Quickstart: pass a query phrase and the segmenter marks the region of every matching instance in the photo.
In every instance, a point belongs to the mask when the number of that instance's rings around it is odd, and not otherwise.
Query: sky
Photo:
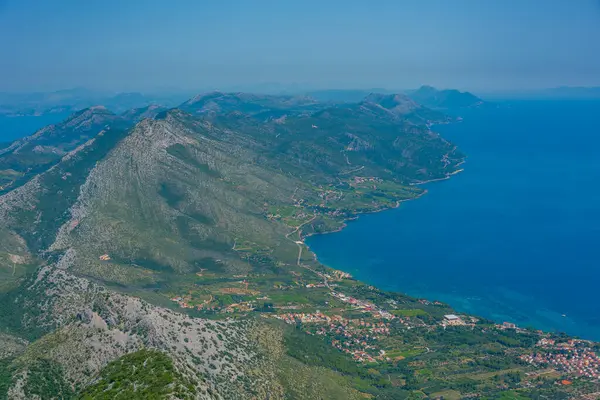
[[[43,91],[79,87],[117,91],[246,87],[275,83],[282,85],[315,88],[371,88],[406,89],[428,84],[439,87],[472,90],[505,90],[568,86],[600,86],[600,0],[371,0],[367,1],[349,0],[236,0],[203,1],[199,0],[0,0],[0,91]]]

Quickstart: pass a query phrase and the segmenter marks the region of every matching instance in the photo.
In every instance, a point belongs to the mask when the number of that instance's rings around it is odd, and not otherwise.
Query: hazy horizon
[[[224,87],[176,88],[153,88],[146,90],[93,89],[88,87],[69,87],[47,90],[36,90],[0,91],[0,94],[13,96],[23,96],[39,94],[48,94],[80,91],[82,95],[113,96],[123,94],[133,94],[175,96],[175,95],[192,97],[202,93],[217,92],[233,93],[240,92],[263,94],[288,95],[295,95],[310,94],[311,92],[330,91],[350,92],[355,91],[393,93],[405,93],[420,87],[401,88],[385,87],[326,87],[313,87],[309,85],[301,86],[288,85],[276,83],[257,83],[257,84],[222,86]],[[482,96],[508,96],[517,95],[522,96],[547,94],[551,96],[562,90],[593,90],[600,89],[600,85],[590,86],[558,86],[523,89],[517,88],[472,90],[463,88],[432,86],[439,90],[459,90]],[[431,86],[433,85],[424,84],[420,86]],[[576,98],[578,93],[572,93]]]
[[[155,1],[132,0],[125,2],[110,0],[99,2],[20,0],[0,0],[0,92],[49,91],[77,87],[120,92],[169,90],[182,91],[267,85],[271,83],[315,89],[365,89],[369,88],[410,89],[426,84],[442,88],[454,88],[476,92],[549,88],[564,86],[600,86],[600,1],[583,0],[576,3],[558,0],[486,2],[433,0],[414,2],[305,1],[296,3],[271,1],[245,2],[237,0],[209,3],[181,0],[174,6]]]

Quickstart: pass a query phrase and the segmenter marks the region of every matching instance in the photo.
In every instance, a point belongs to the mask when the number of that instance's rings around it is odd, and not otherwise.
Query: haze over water
[[[464,171],[448,180],[426,184],[429,193],[417,200],[404,203],[398,209],[362,216],[341,232],[309,238],[308,243],[324,264],[353,273],[358,278],[380,287],[449,303],[459,311],[480,315],[499,321],[513,321],[519,325],[560,331],[590,339],[600,340],[600,303],[596,299],[600,283],[600,119],[600,101],[522,101],[500,103],[500,108],[462,112],[464,122],[434,129],[458,145],[468,156]]]

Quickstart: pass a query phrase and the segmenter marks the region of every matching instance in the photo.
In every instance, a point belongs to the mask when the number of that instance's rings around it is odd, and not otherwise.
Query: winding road
[[[285,235],[287,239],[293,242],[297,245],[299,250],[297,260],[297,265],[304,268],[309,270],[317,275],[323,279],[323,283],[327,288],[331,289],[326,276],[308,266],[301,263],[301,259],[302,255],[304,242],[300,240],[301,241],[295,241],[289,238],[289,236],[296,233],[305,225],[311,222],[319,216],[315,214],[311,219],[306,221],[298,226],[295,230]]]

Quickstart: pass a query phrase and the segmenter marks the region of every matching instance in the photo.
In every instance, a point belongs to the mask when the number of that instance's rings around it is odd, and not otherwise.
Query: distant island
[[[410,97],[418,103],[431,108],[454,109],[469,108],[478,107],[483,105],[484,101],[471,93],[467,92],[463,92],[453,89],[439,90],[431,86],[423,86],[416,90],[407,92],[408,96]]]
[[[448,89],[440,90],[430,86],[421,86],[420,88],[412,90],[407,90],[402,92],[417,103],[423,106],[435,109],[453,109],[470,108],[482,106],[485,102],[480,98],[468,92],[463,92],[453,89]],[[312,97],[321,101],[340,102],[359,102],[363,99],[371,94],[379,94],[386,95],[395,94],[395,92],[383,89],[353,90],[341,90],[324,90],[308,92],[307,95]]]

